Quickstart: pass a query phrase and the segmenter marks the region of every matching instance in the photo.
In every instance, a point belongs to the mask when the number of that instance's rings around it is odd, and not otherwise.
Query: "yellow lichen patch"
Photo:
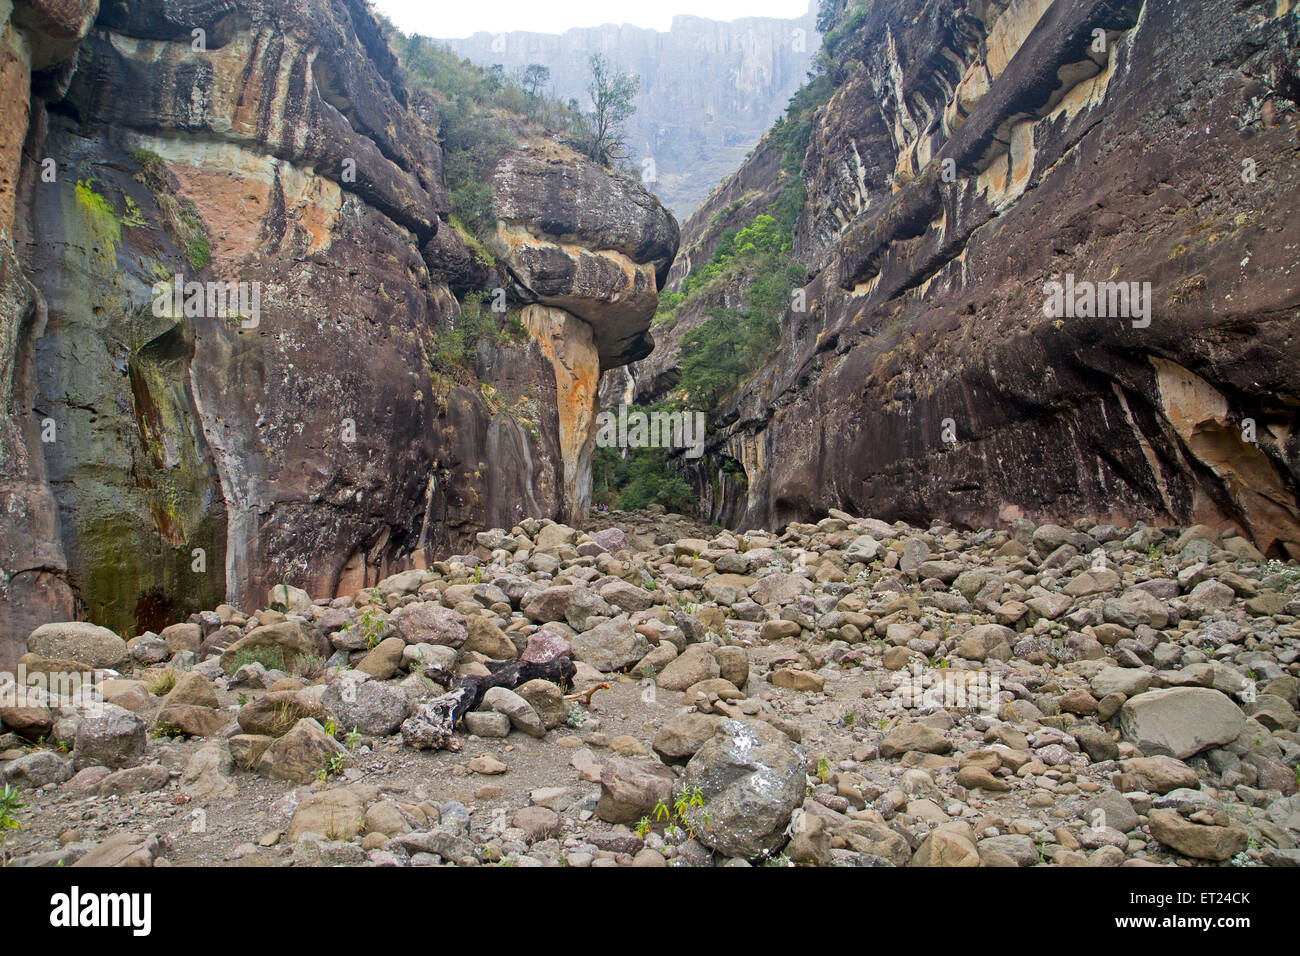
[[[1049,114],[1048,118],[1054,120],[1062,116],[1069,118],[1100,103],[1104,100],[1111,78],[1114,74],[1116,57],[1110,56],[1104,69],[1094,76],[1076,84],[1069,89]]]
[[[990,31],[987,40],[987,65],[990,76],[995,80],[1000,76],[1036,25],[1043,14],[1052,6],[1053,0],[1013,0],[1006,10],[1000,15]]]
[[[1151,355],[1150,361],[1156,373],[1157,390],[1165,417],[1191,453],[1221,480],[1246,521],[1259,549],[1266,553],[1277,543],[1294,555],[1300,555],[1300,515],[1295,514],[1294,501],[1269,458],[1257,444],[1243,438],[1241,424],[1231,420],[1229,400],[1208,382],[1178,364]],[[1198,520],[1218,526],[1227,524],[1218,507],[1207,499],[1198,502]],[[1257,439],[1263,437],[1267,430],[1260,430]]]
[[[1035,154],[1033,122],[1026,121],[1018,124],[1013,128],[1010,149],[1010,172],[1008,186],[1012,198],[1016,198],[1025,191],[1033,171]]]
[[[880,280],[880,275],[876,274],[870,278],[856,284],[849,294],[853,297],[862,297],[871,294],[878,287]]]
[[[105,258],[112,257],[121,236],[121,223],[119,217],[105,198],[95,191],[93,182],[85,180],[76,182],[75,191],[76,204],[84,223],[87,235],[96,246],[99,254]]]

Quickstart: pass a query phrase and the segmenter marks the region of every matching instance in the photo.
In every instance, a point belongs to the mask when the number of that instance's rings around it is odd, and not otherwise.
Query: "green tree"
[[[529,99],[536,99],[549,84],[551,80],[551,72],[548,67],[541,64],[533,63],[525,67],[521,76],[520,84],[524,92]]]
[[[587,115],[586,152],[589,158],[608,168],[612,168],[627,157],[625,124],[635,111],[633,100],[641,86],[638,74],[617,72],[600,52],[590,56],[591,81],[587,89],[594,109]]]

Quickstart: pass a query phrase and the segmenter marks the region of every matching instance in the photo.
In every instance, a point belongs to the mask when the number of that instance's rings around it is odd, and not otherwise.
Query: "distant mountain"
[[[550,68],[554,96],[566,100],[572,97],[588,109],[589,55],[600,51],[618,70],[636,72],[642,78],[636,113],[629,124],[629,146],[639,168],[649,159],[654,161],[655,181],[646,183],[681,219],[697,208],[713,187],[735,171],[803,82],[821,42],[815,27],[815,8],[798,19],[748,18],[725,23],[691,16],[676,16],[668,33],[621,24],[572,29],[559,36],[525,32],[479,33],[467,39],[443,41],[462,56],[485,67],[500,64],[510,73],[536,62]]]

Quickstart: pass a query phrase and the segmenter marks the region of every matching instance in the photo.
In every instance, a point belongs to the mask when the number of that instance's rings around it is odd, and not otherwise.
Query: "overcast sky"
[[[809,0],[660,0],[614,3],[607,0],[473,0],[375,0],[375,6],[405,32],[447,39],[467,37],[478,31],[501,32],[516,30],[551,33],[561,33],[572,27],[594,26],[609,23],[628,23],[667,31],[675,14],[689,14],[724,21],[750,16],[793,18],[803,15],[809,9]]]

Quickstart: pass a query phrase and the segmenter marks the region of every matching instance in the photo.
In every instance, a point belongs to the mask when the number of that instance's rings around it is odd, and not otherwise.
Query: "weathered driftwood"
[[[431,667],[425,668],[424,675],[451,688],[446,693],[421,704],[415,715],[407,719],[401,726],[401,733],[406,744],[417,749],[442,749],[459,750],[459,745],[453,735],[464,715],[478,706],[486,692],[493,687],[512,689],[531,680],[540,679],[552,681],[564,689],[570,688],[576,669],[573,661],[567,658],[558,658],[544,663],[516,660],[487,662],[490,675],[473,675],[457,678],[445,671]]]

